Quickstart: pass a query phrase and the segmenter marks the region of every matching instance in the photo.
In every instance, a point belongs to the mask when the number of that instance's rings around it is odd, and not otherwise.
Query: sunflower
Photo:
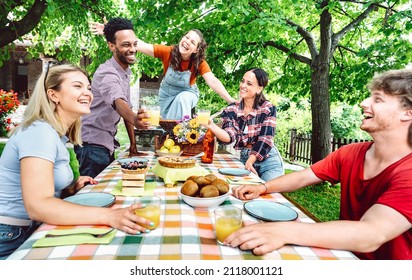
[[[197,143],[199,138],[199,134],[198,131],[191,129],[193,130],[191,130],[187,133],[185,137],[186,137],[187,141],[192,144],[196,144]]]
[[[191,120],[189,116],[185,116],[174,126],[173,130],[173,134],[178,143],[185,143],[194,144],[198,143],[202,141],[207,130],[207,128],[203,126],[199,125],[199,124],[196,119],[192,119]]]
[[[181,129],[182,129],[182,125],[180,124],[178,124],[174,126],[173,131],[174,135],[178,135]]]
[[[189,122],[190,127],[194,129],[198,128],[199,126],[199,124],[196,119],[191,119]]]

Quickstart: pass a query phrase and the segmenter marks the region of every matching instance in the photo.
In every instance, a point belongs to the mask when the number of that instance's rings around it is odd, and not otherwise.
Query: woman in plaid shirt
[[[234,143],[234,148],[241,151],[240,159],[245,165],[246,169],[256,174],[265,181],[267,181],[284,174],[283,162],[279,152],[274,143],[274,138],[276,126],[276,107],[267,100],[263,94],[263,90],[268,82],[268,75],[263,69],[257,68],[252,68],[245,73],[240,83],[240,87],[239,94],[241,99],[229,105],[222,113],[223,124],[221,128],[211,121],[207,126],[223,144],[229,144]]]

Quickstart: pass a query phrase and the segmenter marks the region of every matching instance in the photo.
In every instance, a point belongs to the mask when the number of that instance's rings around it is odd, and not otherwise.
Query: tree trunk
[[[320,45],[319,54],[314,57],[313,58],[311,66],[311,93],[312,101],[311,105],[312,117],[312,143],[311,147],[312,163],[314,163],[326,157],[331,151],[331,134],[330,111],[329,80],[330,61],[332,54],[332,17],[327,8],[325,8],[320,17]],[[326,7],[329,1],[323,1],[321,5],[322,7]]]
[[[330,112],[329,82],[329,64],[323,63],[319,65],[314,65],[312,68],[311,87],[312,103],[311,101],[312,121],[312,133],[311,146],[312,164],[326,157],[331,151],[331,135]]]
[[[13,21],[8,25],[3,28],[0,28],[0,34],[2,34],[0,37],[0,48],[5,46],[11,43],[15,40],[21,37],[29,32],[35,28],[39,22],[43,14],[47,7],[47,1],[43,0],[36,0],[31,7],[26,15],[21,20],[17,21]]]

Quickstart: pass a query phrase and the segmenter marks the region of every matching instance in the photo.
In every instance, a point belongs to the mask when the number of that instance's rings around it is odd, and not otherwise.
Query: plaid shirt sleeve
[[[222,127],[229,135],[231,140],[227,144],[235,142],[234,148],[240,150],[247,146],[249,144],[253,144],[253,147],[250,153],[256,156],[258,161],[261,161],[267,158],[270,150],[274,145],[274,137],[276,125],[276,107],[266,100],[265,102],[261,104],[257,110],[255,110],[245,118],[242,111],[239,108],[239,102],[229,105],[222,114],[223,123]]]
[[[229,134],[230,138],[230,142],[221,142],[225,144],[230,144],[241,138],[242,136],[240,135],[241,131],[239,127],[237,114],[238,112],[238,104],[237,102],[228,106],[223,112],[221,116],[223,121],[222,129],[223,129]]]
[[[274,145],[274,138],[276,126],[276,107],[271,104],[271,103],[266,101],[258,108],[256,116],[249,127],[249,139],[251,139],[250,143],[254,143],[251,153],[255,155],[258,161],[261,161],[267,158],[269,152]]]

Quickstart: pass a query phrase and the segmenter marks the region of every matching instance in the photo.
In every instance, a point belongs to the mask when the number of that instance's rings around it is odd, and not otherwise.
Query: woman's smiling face
[[[259,86],[257,79],[254,72],[253,71],[249,71],[244,74],[244,75],[241,81],[240,82],[240,88],[239,93],[241,98],[246,99],[254,99],[257,93],[261,92],[263,88],[263,87]]]
[[[185,60],[189,59],[192,54],[197,52],[198,51],[198,47],[201,40],[198,34],[194,31],[189,31],[188,33],[184,35],[180,41],[179,46],[179,51]]]
[[[49,88],[49,94],[54,102],[58,104],[56,108],[58,113],[62,119],[69,123],[79,117],[90,113],[90,108],[93,98],[91,91],[91,87],[88,79],[83,73],[75,71],[64,74],[64,79],[62,83],[59,91],[51,90]]]

